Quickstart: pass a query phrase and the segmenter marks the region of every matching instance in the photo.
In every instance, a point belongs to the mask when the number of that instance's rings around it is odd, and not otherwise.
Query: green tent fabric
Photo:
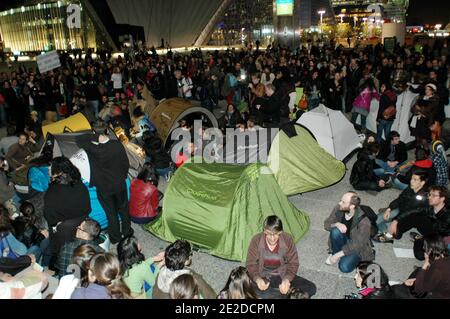
[[[284,193],[289,196],[316,190],[330,186],[338,182],[345,176],[346,170],[345,164],[336,159],[323,149],[312,136],[308,130],[301,126],[295,125],[297,136],[290,138],[282,131],[275,137],[270,150],[268,161],[268,165],[274,174],[277,181]]]
[[[294,207],[283,193],[270,170],[267,166],[260,164],[253,164],[246,166],[242,166],[226,164],[209,164],[205,163],[197,164],[191,162],[183,165],[172,178],[164,197],[163,211],[161,217],[153,223],[145,226],[147,230],[164,240],[173,242],[177,239],[184,239],[213,255],[227,259],[239,261],[245,261],[250,240],[256,234],[262,231],[262,226],[266,217],[275,214],[282,219],[285,231],[293,235],[297,243],[309,229],[310,221],[308,216]]]

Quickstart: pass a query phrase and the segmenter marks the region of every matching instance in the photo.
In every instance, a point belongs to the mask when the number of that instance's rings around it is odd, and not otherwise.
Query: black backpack
[[[373,210],[373,209],[368,206],[365,206],[361,205],[360,207],[364,213],[360,218],[359,222],[360,221],[365,217],[366,217],[370,220],[371,224],[371,238],[372,238],[377,235],[378,231],[377,220],[377,215]]]

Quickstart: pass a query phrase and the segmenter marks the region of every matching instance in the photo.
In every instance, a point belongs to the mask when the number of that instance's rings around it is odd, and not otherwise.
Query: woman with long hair
[[[149,223],[158,217],[161,211],[159,206],[160,196],[158,190],[158,178],[154,171],[153,165],[149,164],[144,164],[144,166],[136,178],[131,182],[129,208],[130,219],[137,224],[145,224]]]
[[[127,284],[130,289],[133,298],[143,298],[152,299],[152,291],[159,269],[158,263],[164,261],[164,253],[161,253],[157,256],[146,259],[142,252],[142,247],[134,236],[133,236],[122,239],[117,248],[118,255],[123,275],[124,282]]]
[[[88,280],[89,284],[85,287],[76,288],[71,297],[71,299],[131,299],[131,293],[129,288],[124,282],[122,278],[122,273],[119,260],[115,255],[108,253],[101,253],[92,257],[89,263],[88,269]]]
[[[200,299],[199,290],[197,283],[194,277],[190,274],[184,274],[179,276],[173,281],[171,285],[169,295],[170,293],[170,299]]]
[[[250,278],[246,268],[241,266],[242,267],[235,268],[231,273],[225,286],[218,296],[219,299],[258,299],[258,296],[252,287],[252,282]]]
[[[70,160],[64,157],[54,158],[51,164],[51,183],[44,197],[44,215],[48,223],[50,232],[50,254],[53,260],[50,264],[50,268],[53,269],[53,262],[60,249],[65,242],[72,241],[75,237],[76,229],[84,219],[88,216],[91,211],[90,198],[88,190],[81,180],[81,175],[78,169],[72,164]]]

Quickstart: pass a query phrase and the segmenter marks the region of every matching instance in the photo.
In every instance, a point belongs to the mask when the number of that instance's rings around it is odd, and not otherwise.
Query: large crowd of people
[[[115,60],[105,54],[95,58],[89,53],[84,57],[61,54],[61,68],[42,74],[36,69],[21,65],[19,70],[0,73],[0,127],[7,126],[7,136],[0,140],[0,233],[1,237],[0,298],[130,299],[135,298],[209,299],[310,298],[316,294],[316,284],[298,276],[299,259],[293,238],[283,230],[283,222],[275,215],[267,218],[261,230],[251,241],[245,266],[234,269],[221,292],[214,291],[201,275],[191,270],[192,250],[191,244],[181,239],[169,245],[164,252],[149,258],[142,253],[142,247],[133,234],[132,223],[143,224],[151,222],[161,214],[158,184],[160,177],[169,180],[173,172],[198,150],[195,139],[190,143],[188,153],[171,158],[149,115],[156,102],[176,97],[197,101],[199,105],[214,112],[224,100],[227,108],[218,122],[221,129],[255,130],[265,127],[279,127],[298,119],[321,104],[347,114],[357,130],[368,135],[351,171],[350,182],[356,191],[380,192],[395,186],[403,192],[377,213],[362,204],[360,195],[355,192],[345,193],[324,223],[324,229],[330,233],[328,265],[337,265],[344,274],[356,271],[355,280],[359,293],[348,298],[450,298],[450,261],[448,247],[450,243],[449,175],[446,151],[450,144],[450,125],[443,109],[449,102],[449,40],[409,47],[397,45],[392,52],[387,52],[381,44],[349,49],[333,45],[309,45],[296,49],[270,46],[265,50],[254,49],[250,45],[240,50],[205,52],[195,50],[188,54],[157,55],[156,50],[133,52]],[[90,187],[95,187],[98,200],[105,212],[109,227],[103,233],[98,222],[88,217],[91,210],[90,194],[76,166],[66,157],[55,157],[47,148],[41,127],[82,112],[92,125],[93,134],[82,135],[74,142],[88,154],[91,170]],[[391,243],[412,229],[419,231],[410,233],[416,258],[424,261],[423,267],[415,270],[403,284],[390,287],[388,276],[376,260],[373,242]],[[399,133],[391,130],[398,111],[397,96],[408,90],[419,95],[411,107],[408,126],[416,142],[405,146]],[[366,120],[375,99],[379,105],[376,132],[368,133]],[[180,128],[192,131],[192,123],[182,120]],[[415,160],[408,160],[408,147],[415,148]],[[380,274],[376,285],[372,282],[374,273]],[[112,130],[119,139],[111,139]]]

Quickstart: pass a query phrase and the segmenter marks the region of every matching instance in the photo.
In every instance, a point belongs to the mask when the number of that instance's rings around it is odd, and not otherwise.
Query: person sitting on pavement
[[[92,257],[89,263],[88,270],[88,280],[89,284],[85,287],[80,287],[75,289],[71,296],[71,299],[131,299],[131,293],[128,287],[124,282],[122,278],[122,274],[119,260],[116,256],[110,253],[99,253]]]
[[[124,282],[129,287],[133,298],[144,299],[152,299],[152,289],[155,284],[156,278],[161,264],[164,260],[164,251],[156,256],[146,259],[142,252],[142,247],[134,236],[133,236],[122,239],[117,248],[118,256],[122,269]]]
[[[217,295],[207,282],[203,278],[203,277],[189,268],[192,262],[192,255],[191,246],[186,240],[177,240],[166,248],[164,259],[165,265],[160,270],[156,279],[156,283],[153,289],[153,299],[169,299],[170,295],[169,295],[172,282],[178,277],[184,274],[191,274],[195,279],[199,287],[200,298],[207,299],[215,299]]]
[[[10,146],[7,153],[5,157],[8,163],[11,170],[16,170],[25,167],[25,164],[29,162],[33,157],[33,152],[31,148],[30,142],[28,142],[28,136],[24,133],[19,134],[19,139],[17,143]]]
[[[436,185],[447,187],[449,183],[449,166],[446,153],[445,154],[444,143],[439,140],[435,140],[432,145],[432,152],[431,161],[432,159],[434,169],[436,173]]]
[[[88,271],[89,263],[93,256],[97,254],[97,247],[87,244],[82,244],[73,251],[72,257],[70,261],[70,266],[74,272],[66,275],[60,278],[59,284],[54,295],[52,299],[70,299],[72,294],[77,286],[87,287],[89,283],[88,278]]]
[[[407,189],[410,182],[411,178],[415,171],[424,171],[428,172],[428,185],[434,185],[435,183],[436,172],[433,166],[433,162],[429,155],[429,151],[421,147],[417,147],[415,153],[416,161],[401,166],[398,173],[391,176],[392,183],[393,187],[403,190]]]
[[[331,253],[326,261],[327,265],[339,264],[340,271],[344,273],[349,273],[355,270],[358,264],[362,261],[371,261],[375,258],[371,240],[371,222],[366,212],[368,207],[362,206],[360,197],[355,192],[349,192],[343,195],[338,205],[335,206],[329,217],[325,220],[324,225],[325,230],[330,232],[329,249]]]
[[[429,207],[418,212],[399,219],[396,226],[396,233],[395,238],[401,238],[402,234],[416,227],[419,233],[411,231],[410,236],[414,243],[414,255],[419,260],[425,260],[423,248],[424,241],[423,236],[440,235],[450,243],[450,211],[448,207],[450,196],[449,192],[445,187],[439,186],[432,186],[429,190],[428,197]]]
[[[93,220],[90,218],[86,218],[76,229],[76,233],[74,241],[67,242],[62,246],[58,255],[57,263],[57,267],[60,278],[61,277],[68,274],[68,270],[67,270],[73,255],[75,249],[81,245],[88,244],[95,248],[97,252],[103,252],[103,250],[98,244],[97,239],[101,231],[100,226],[97,221]]]
[[[385,243],[393,243],[394,236],[397,231],[398,219],[403,218],[411,214],[419,212],[423,209],[428,207],[427,194],[427,190],[425,186],[428,180],[428,172],[416,171],[412,176],[409,188],[408,188],[401,193],[398,198],[391,202],[388,208],[379,210],[379,213],[377,223],[379,234],[373,238],[378,242]]]
[[[392,287],[398,299],[450,299],[450,262],[449,251],[441,236],[434,235],[425,238],[424,242],[425,260],[422,267],[416,268],[405,282],[400,285],[396,285]]]
[[[378,192],[386,189],[387,187],[386,182],[381,178],[374,174],[375,159],[379,152],[379,144],[373,143],[369,144],[367,148],[363,148],[358,154],[358,158],[353,167],[351,172],[350,181],[351,184],[355,190],[370,191],[376,191]]]
[[[184,274],[177,277],[172,283],[170,289],[170,299],[200,299],[199,288],[197,283],[194,277],[190,274]]]
[[[376,164],[380,167],[374,170],[375,174],[380,177],[393,174],[400,165],[408,159],[406,144],[400,140],[400,134],[395,131],[391,131],[387,140],[382,143],[378,157],[376,160]]]
[[[162,196],[158,190],[158,179],[156,176],[152,165],[149,163],[145,165],[137,177],[131,183],[130,189],[129,212],[131,221],[137,224],[148,224],[157,218],[161,214],[162,208],[158,206]]]
[[[292,235],[283,231],[283,224],[280,218],[274,215],[266,218],[263,228],[263,232],[254,236],[250,243],[247,256],[246,264],[250,277],[254,281],[255,290],[259,297],[263,299],[277,299],[286,298],[291,287],[298,288],[309,294],[311,298],[316,292],[316,288],[315,284],[297,275],[299,264],[299,260],[297,250]]]
[[[241,266],[232,270],[225,286],[223,290],[219,294],[218,299],[258,299],[258,296],[255,291],[252,285],[253,284],[248,273],[247,269]]]
[[[358,294],[361,296],[361,299],[394,299],[395,295],[391,288],[389,284],[389,279],[387,275],[380,265],[373,262],[362,262],[357,266],[355,277],[354,277],[356,286],[359,290]]]

